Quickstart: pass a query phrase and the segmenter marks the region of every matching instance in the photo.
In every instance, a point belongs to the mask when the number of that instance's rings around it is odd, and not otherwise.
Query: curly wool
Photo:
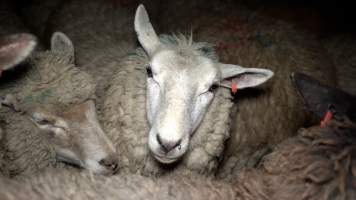
[[[232,185],[236,186],[237,195],[242,199],[275,199],[277,200],[290,199],[300,200],[305,199],[317,200],[336,199],[354,199],[356,196],[356,189],[354,183],[356,180],[356,176],[355,172],[356,166],[355,158],[356,152],[355,144],[356,140],[355,134],[356,130],[356,124],[346,119],[343,121],[337,121],[333,120],[328,123],[327,127],[323,128],[316,126],[306,129],[300,129],[299,134],[292,138],[286,140],[276,146],[272,153],[265,156],[257,169],[245,170],[241,170],[238,175],[232,177]]]
[[[18,182],[11,180],[4,179],[0,180],[0,196],[2,200],[23,199],[101,199],[105,200],[122,199],[128,200],[143,199],[161,200],[172,199],[193,199],[197,200],[214,199],[220,199],[233,200],[235,195],[234,189],[225,183],[204,178],[198,176],[190,177],[179,176],[175,177],[167,177],[156,179],[152,179],[138,175],[124,175],[107,177],[92,175],[86,172],[79,173],[72,170],[51,170],[43,173],[38,176],[33,176],[27,179],[25,177]]]
[[[138,50],[136,54],[130,56],[122,61],[110,82],[110,86],[107,91],[104,97],[103,110],[103,118],[104,128],[115,144],[120,155],[119,159],[122,163],[124,169],[133,172],[140,172],[146,174],[160,174],[171,170],[157,163],[151,156],[148,149],[148,138],[149,126],[146,117],[146,67],[148,63],[148,59],[146,55],[142,50]],[[231,108],[233,104],[231,100],[231,93],[226,89],[219,89],[201,124],[192,137],[189,149],[187,153],[177,167],[185,171],[194,171],[203,174],[211,174],[216,171],[224,149],[224,143],[229,136],[230,118]],[[187,39],[183,37],[171,37],[168,41],[174,41],[170,43],[171,48],[182,49],[188,51],[193,54],[206,55],[213,57],[212,51],[205,51],[212,47],[203,43],[192,43]]]

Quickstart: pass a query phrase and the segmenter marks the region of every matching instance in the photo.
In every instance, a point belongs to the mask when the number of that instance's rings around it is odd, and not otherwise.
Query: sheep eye
[[[209,89],[208,91],[211,92],[215,92],[218,87],[218,85],[213,84]]]
[[[51,123],[52,122],[46,119],[43,119],[36,122],[40,125],[46,125]]]
[[[151,67],[149,66],[146,67],[146,72],[148,77],[151,78],[153,77],[153,73]]]

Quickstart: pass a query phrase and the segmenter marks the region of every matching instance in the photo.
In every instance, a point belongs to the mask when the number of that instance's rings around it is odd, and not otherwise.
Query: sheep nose
[[[112,156],[109,156],[99,161],[99,164],[103,166],[107,169],[113,172],[114,173],[118,171],[118,158],[117,160],[116,156],[110,155]]]
[[[174,148],[179,147],[181,143],[181,139],[177,141],[169,141],[162,139],[160,135],[158,133],[157,136],[157,141],[161,147],[164,152],[167,153],[174,149]]]

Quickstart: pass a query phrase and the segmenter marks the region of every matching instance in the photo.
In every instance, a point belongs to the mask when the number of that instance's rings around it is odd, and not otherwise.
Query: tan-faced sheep
[[[110,174],[116,171],[118,162],[115,156],[116,152],[111,142],[103,131],[97,119],[95,106],[93,101],[88,99],[95,98],[95,84],[91,76],[75,67],[74,62],[74,51],[71,41],[62,33],[55,33],[51,39],[51,50],[37,53],[31,57],[29,66],[21,73],[15,72],[4,77],[0,86],[1,94],[13,94],[19,101],[19,109],[24,112],[14,112],[9,109],[2,109],[0,115],[5,121],[4,128],[6,132],[3,142],[6,152],[4,156],[10,176],[34,173],[46,166],[53,164],[57,160],[71,163],[101,174]],[[15,73],[19,74],[14,77]]]

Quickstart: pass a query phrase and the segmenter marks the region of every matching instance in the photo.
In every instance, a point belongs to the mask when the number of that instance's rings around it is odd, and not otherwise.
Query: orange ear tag
[[[237,87],[237,83],[231,82],[231,90],[234,95],[236,94],[238,88]]]
[[[324,116],[320,123],[321,128],[322,127],[325,127],[328,122],[332,119],[333,115],[334,114],[330,111],[327,111]]]

